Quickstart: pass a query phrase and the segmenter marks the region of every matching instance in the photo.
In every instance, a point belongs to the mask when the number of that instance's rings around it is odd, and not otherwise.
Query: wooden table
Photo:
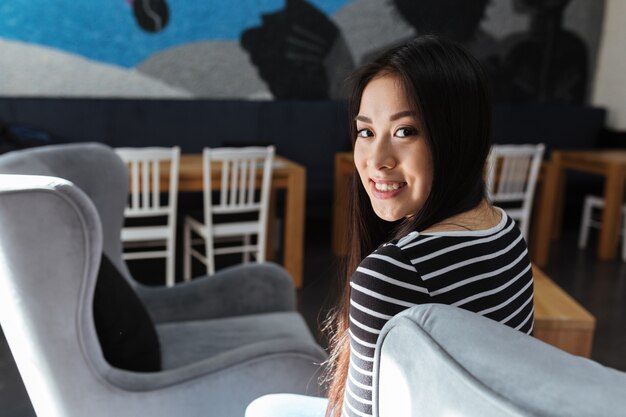
[[[271,187],[274,195],[276,190],[283,188],[286,192],[285,207],[284,212],[285,218],[284,222],[283,259],[283,265],[292,277],[297,288],[302,288],[303,271],[305,203],[306,185],[306,168],[284,157],[276,156],[274,160],[274,164]],[[202,154],[183,154],[180,159],[179,178],[179,192],[201,192],[203,188],[202,159]],[[220,184],[216,176],[212,183],[212,188],[219,189]],[[220,168],[216,167],[216,175]]]
[[[589,150],[587,151],[553,151],[551,159],[546,171],[546,176],[541,198],[542,204],[537,216],[538,228],[544,232],[536,240],[533,260],[540,266],[544,266],[548,263],[550,239],[553,235],[552,230],[558,230],[563,206],[564,180],[564,171],[568,169],[600,175],[605,177],[604,195],[605,207],[603,211],[602,220],[597,252],[600,260],[614,260],[616,255],[622,203],[623,204],[626,173],[626,151],[614,150]]]
[[[535,315],[534,336],[543,341],[575,355],[590,357],[596,320],[593,316],[558,286],[537,267],[533,265],[534,287],[534,311]]]

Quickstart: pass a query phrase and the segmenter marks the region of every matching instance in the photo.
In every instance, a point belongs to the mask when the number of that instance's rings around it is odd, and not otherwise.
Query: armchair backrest
[[[127,200],[129,185],[128,169],[112,148],[100,143],[76,143],[39,147],[15,151],[0,155],[0,174],[42,175],[63,178],[73,183],[87,195],[96,208],[102,225],[103,237],[103,251],[130,283],[135,287],[139,285],[131,276],[123,259],[120,235],[124,220],[124,210]]]
[[[82,386],[86,389],[98,383],[96,374],[103,375],[110,366],[104,361],[94,327],[91,306],[102,247],[101,236],[102,231],[97,212],[91,201],[77,188],[67,181],[54,177],[0,175],[0,289],[0,322],[34,407],[38,415],[55,416],[76,416],[76,411],[66,409],[68,404],[84,404]],[[61,381],[58,375],[67,375]]]
[[[378,417],[431,416],[474,416],[478,417],[539,416],[621,416],[626,408],[626,374],[603,366],[591,360],[569,354],[532,337],[484,317],[452,306],[436,304],[426,304],[411,308],[397,315],[384,326],[377,342],[374,366],[373,414]]]

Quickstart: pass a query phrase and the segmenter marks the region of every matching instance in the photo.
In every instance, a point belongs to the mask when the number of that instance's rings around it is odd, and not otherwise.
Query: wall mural
[[[588,97],[602,25],[604,2],[596,0],[241,0],[184,1],[180,0],[56,0],[53,5],[47,0],[14,0],[0,4],[0,96],[25,96],[246,99],[251,100],[320,100],[345,98],[344,79],[356,66],[371,59],[382,50],[421,33],[437,32],[464,43],[483,63],[492,79],[497,98],[503,101],[522,102],[526,101],[584,103]]]

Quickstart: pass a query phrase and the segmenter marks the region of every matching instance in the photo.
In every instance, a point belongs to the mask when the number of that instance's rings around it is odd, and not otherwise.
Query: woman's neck
[[[472,231],[485,230],[496,226],[502,220],[502,213],[493,206],[483,199],[476,207],[467,211],[450,217],[440,222],[433,225],[422,231],[423,233],[436,232],[461,231]]]

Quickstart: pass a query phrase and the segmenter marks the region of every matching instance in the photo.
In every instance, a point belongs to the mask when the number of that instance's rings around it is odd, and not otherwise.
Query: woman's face
[[[433,171],[431,154],[417,114],[412,111],[399,78],[395,75],[385,74],[372,79],[363,91],[358,114],[356,118],[357,137],[354,148],[354,161],[363,185],[367,192],[374,210],[379,217],[388,221],[394,221],[411,216],[419,211],[428,197],[432,182]]]

